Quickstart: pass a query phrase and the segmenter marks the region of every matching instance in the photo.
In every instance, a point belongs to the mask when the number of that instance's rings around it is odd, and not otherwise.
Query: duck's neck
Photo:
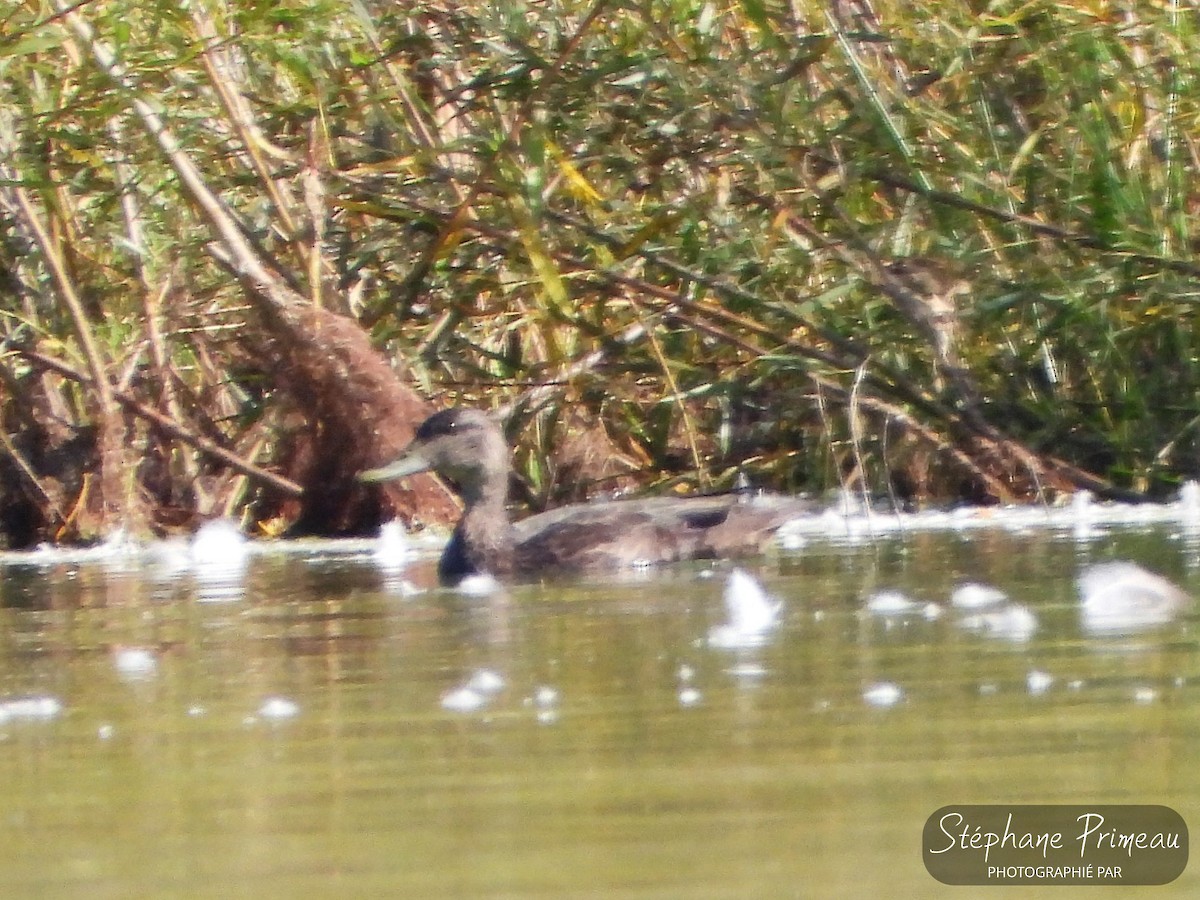
[[[502,576],[511,573],[513,565],[513,535],[506,508],[506,473],[500,477],[483,479],[477,483],[460,485],[465,505],[464,512],[443,554],[439,567],[439,575],[444,582],[455,583],[470,575],[483,574]]]

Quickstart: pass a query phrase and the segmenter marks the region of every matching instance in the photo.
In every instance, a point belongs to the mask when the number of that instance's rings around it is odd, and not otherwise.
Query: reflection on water
[[[942,887],[922,867],[919,835],[929,813],[949,803],[1163,803],[1200,824],[1200,682],[1194,608],[1147,629],[1095,634],[1083,622],[1074,578],[1086,565],[1129,559],[1200,595],[1200,544],[1186,533],[1161,526],[1048,534],[976,529],[969,533],[892,535],[859,542],[806,539],[800,549],[744,566],[765,590],[741,607],[729,596],[731,566],[690,567],[613,579],[514,588],[503,596],[465,597],[433,588],[433,561],[380,565],[371,546],[345,544],[252,555],[215,583],[178,558],[104,563],[53,556],[0,567],[0,890],[6,896],[75,897],[187,896],[662,897],[970,896],[985,889]],[[1200,881],[1194,866],[1154,896],[1194,896]],[[711,640],[753,620],[754,640]],[[1055,888],[1056,898],[1086,890]]]

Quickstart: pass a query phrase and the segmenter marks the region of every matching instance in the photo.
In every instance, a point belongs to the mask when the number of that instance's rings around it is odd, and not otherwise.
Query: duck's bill
[[[427,459],[418,453],[407,452],[395,461],[385,466],[363,471],[357,476],[360,481],[369,482],[379,482],[390,481],[429,470],[432,466]]]

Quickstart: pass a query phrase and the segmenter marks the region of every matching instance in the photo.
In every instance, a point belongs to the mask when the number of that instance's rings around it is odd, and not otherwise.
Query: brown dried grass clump
[[[363,530],[384,519],[399,516],[410,520],[418,510],[422,523],[446,524],[458,516],[459,508],[452,494],[432,476],[419,476],[370,490],[355,480],[358,472],[391,461],[412,438],[416,426],[433,411],[398,375],[371,344],[368,336],[356,322],[344,316],[311,306],[298,308],[286,321],[278,320],[267,344],[270,349],[267,375],[280,389],[281,399],[304,414],[280,451],[279,469],[305,488],[302,495],[276,503],[276,512],[290,521],[294,530],[301,533],[336,534]]]

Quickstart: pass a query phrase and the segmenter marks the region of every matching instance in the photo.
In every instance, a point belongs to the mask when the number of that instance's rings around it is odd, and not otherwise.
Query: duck
[[[412,440],[393,463],[358,473],[361,481],[378,484],[432,470],[458,494],[465,508],[438,563],[440,582],[454,586],[473,576],[540,579],[558,573],[582,573],[642,567],[682,561],[746,556],[764,553],[779,527],[814,510],[810,500],[779,495],[732,494],[688,497],[656,497],[628,500],[606,500],[568,505],[511,522],[507,510],[511,453],[499,423],[481,409],[462,407],[435,412],[417,428]]]

